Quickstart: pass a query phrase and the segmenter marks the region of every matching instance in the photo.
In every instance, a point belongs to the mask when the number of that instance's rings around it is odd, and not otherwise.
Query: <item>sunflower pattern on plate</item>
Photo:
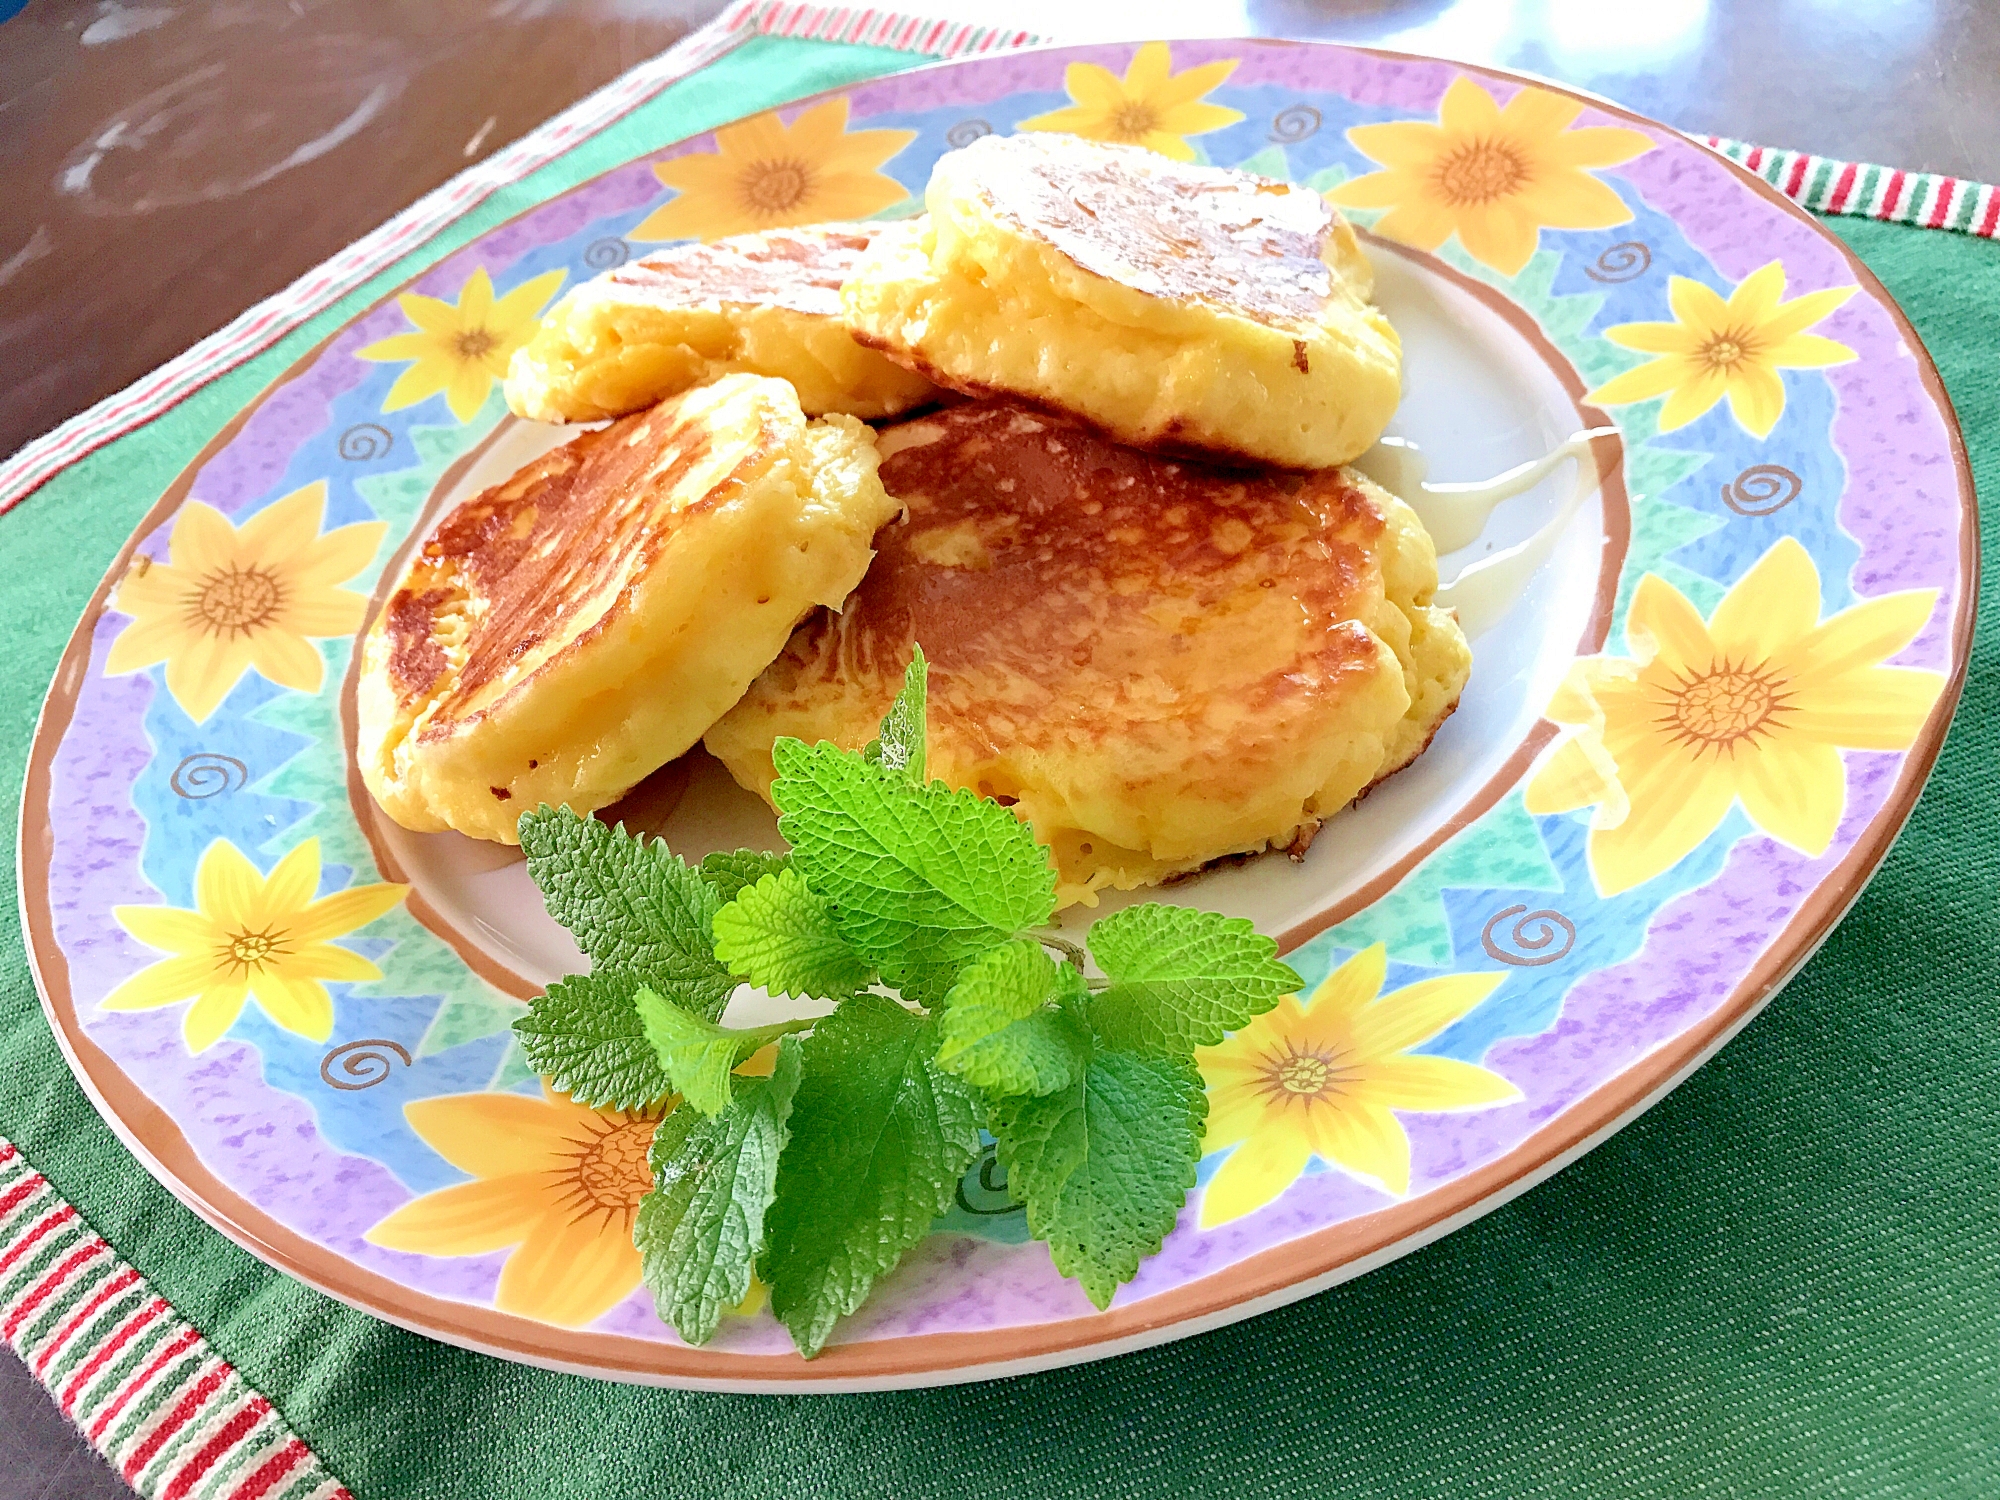
[[[423,1099],[404,1107],[411,1127],[432,1149],[474,1180],[417,1198],[368,1229],[368,1241],[385,1248],[441,1256],[463,1256],[510,1250],[493,1297],[499,1309],[569,1327],[591,1323],[629,1295],[639,1285],[642,1264],[631,1233],[639,1202],[653,1185],[647,1155],[662,1112],[592,1110],[546,1088],[539,1099],[508,1093],[480,1093]]]
[[[1732,416],[1748,433],[1767,438],[1783,413],[1786,398],[1780,370],[1825,368],[1854,360],[1854,350],[1832,339],[1807,332],[1849,299],[1856,287],[1834,287],[1783,300],[1787,282],[1782,263],[1772,260],[1739,283],[1726,301],[1709,287],[1686,277],[1673,276],[1668,287],[1673,321],[1626,323],[1607,328],[1604,336],[1617,346],[1658,356],[1599,385],[1586,399],[1611,406],[1666,396],[1658,421],[1661,432],[1683,428],[1727,397]]]
[[[369,593],[442,477],[495,431],[504,362],[556,294],[647,242],[915,210],[936,156],[984,130],[1063,129],[1288,178],[1328,193],[1384,241],[1373,253],[1439,263],[1545,340],[1625,432],[1630,537],[1601,651],[1545,679],[1548,744],[1494,800],[1373,902],[1289,954],[1306,988],[1202,1056],[1212,1109],[1200,1185],[1180,1228],[1120,1303],[1211,1276],[1297,1237],[1421,1206],[1709,1014],[1671,958],[1689,930],[1744,953],[1769,951],[1800,902],[1863,844],[1934,721],[1965,581],[1939,510],[1950,463],[1908,463],[1931,416],[1895,321],[1827,243],[1699,148],[1562,93],[1450,65],[1312,47],[1183,41],[1031,53],[855,84],[682,141],[671,93],[632,112],[620,132],[650,149],[436,260],[393,296],[363,306],[190,475],[188,496],[147,526],[88,639],[71,724],[53,759],[52,805],[88,807],[89,821],[54,826],[50,886],[78,1024],[221,1176],[293,1232],[414,1293],[595,1333],[671,1342],[640,1288],[628,1231],[654,1118],[588,1109],[542,1091],[511,1042],[520,1003],[475,974],[377,865],[350,806],[339,694]],[[967,1179],[941,1237],[872,1304],[862,1338],[950,1327],[963,1307],[986,1328],[1076,1315],[988,1158]],[[783,1332],[754,1316],[730,1321],[723,1352],[778,1352]],[[362,1081],[338,1069],[356,1047],[393,1060]],[[992,1270],[992,1293],[952,1280],[961,1261]],[[1738,223],[1701,206],[1733,192]]]
[[[545,307],[565,279],[557,270],[531,278],[497,299],[487,268],[478,266],[451,300],[407,292],[396,299],[415,331],[393,335],[359,350],[357,358],[377,362],[411,362],[389,391],[381,410],[394,413],[442,393],[452,414],[463,424],[479,413],[495,381],[504,377],[512,355],[532,334]]]
[[[646,217],[628,236],[637,241],[696,239],[707,241],[742,233],[808,223],[865,219],[909,199],[909,189],[880,169],[914,140],[914,132],[882,129],[849,130],[849,100],[840,97],[799,111],[789,125],[774,111],[715,131],[715,152],[688,154],[653,165],[658,181],[677,192],[673,200]]]
[[[1602,892],[1615,895],[1663,874],[1701,845],[1737,802],[1759,829],[1810,855],[1822,854],[1834,836],[1847,800],[1841,749],[1895,751],[1909,748],[1945,685],[1939,672],[1881,665],[1908,646],[1934,613],[1938,591],[1920,588],[1879,596],[1822,620],[1819,574],[1805,549],[1789,537],[1775,545],[1730,591],[1706,622],[1686,597],[1657,574],[1641,579],[1625,625],[1637,655],[1580,659],[1547,711],[1553,721],[1577,727],[1544,762],[1527,788],[1526,805],[1532,813],[1557,814],[1595,805],[1588,847],[1591,873]]]
[[[1342,207],[1388,210],[1373,226],[1379,233],[1424,250],[1436,250],[1453,233],[1469,256],[1506,276],[1520,273],[1538,246],[1542,229],[1602,229],[1630,222],[1634,214],[1617,192],[1590,170],[1623,165],[1653,148],[1649,136],[1621,126],[1574,126],[1585,107],[1582,100],[1531,87],[1520,88],[1502,108],[1489,91],[1463,76],[1446,89],[1437,121],[1403,121],[1350,127],[1347,135],[1358,149],[1384,168],[1333,187],[1327,197]]]
[[[1161,41],[1140,45],[1121,78],[1098,63],[1070,63],[1064,74],[1064,87],[1073,102],[1069,106],[1021,121],[1020,130],[1068,133],[1103,142],[1140,145],[1183,162],[1195,159],[1195,149],[1186,138],[1223,129],[1245,118],[1242,112],[1208,101],[1208,96],[1224,83],[1239,64],[1237,58],[1221,59],[1173,73],[1170,47]]]
[[[331,941],[367,926],[402,902],[408,887],[393,883],[360,884],[314,899],[322,876],[319,840],[306,839],[264,876],[233,844],[217,839],[203,854],[195,875],[196,909],[186,910],[160,906],[116,906],[112,915],[132,938],[173,955],[141,970],[108,994],[100,1005],[106,1011],[147,1010],[191,1000],[182,1024],[188,1052],[202,1053],[230,1029],[250,997],[282,1029],[318,1043],[330,1036],[334,1009],[324,981],[381,980],[383,972],[365,956]]]
[[[1381,994],[1387,971],[1386,949],[1377,943],[1347,960],[1324,979],[1305,1001],[1289,997],[1220,1044],[1197,1054],[1211,1104],[1203,1143],[1205,1153],[1230,1152],[1201,1195],[1200,1224],[1209,1229],[1263,1208],[1291,1186],[1314,1157],[1358,1175],[1398,1198],[1408,1193],[1412,1147],[1394,1111],[1442,1112],[1490,1108],[1522,1097],[1514,1084],[1485,1067],[1452,1058],[1411,1053],[1484,1001],[1505,977],[1496,973],[1449,974]]]
[[[113,608],[134,617],[112,646],[103,670],[109,675],[123,675],[165,662],[165,686],[192,720],[205,721],[250,667],[278,686],[315,694],[324,682],[324,663],[312,640],[350,635],[361,626],[367,604],[364,596],[339,586],[353,579],[376,554],[386,527],[381,521],[358,522],[321,534],[327,487],[318,481],[279,499],[238,527],[213,507],[192,499],[178,513],[169,540],[169,561],[138,557],[114,593]]]

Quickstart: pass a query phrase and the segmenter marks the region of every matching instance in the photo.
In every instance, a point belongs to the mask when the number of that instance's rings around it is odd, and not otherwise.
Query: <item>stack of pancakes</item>
[[[545,422],[614,419],[445,516],[420,550],[365,643],[359,756],[367,785],[398,822],[510,841],[518,813],[545,800],[591,811],[701,740],[743,786],[768,797],[778,736],[859,747],[873,737],[917,642],[930,658],[930,774],[1012,804],[1052,852],[1065,902],[1160,881],[1234,854],[1305,846],[1322,820],[1416,757],[1458,701],[1471,658],[1453,616],[1433,607],[1435,548],[1410,508],[1344,465],[1376,441],[1398,402],[1400,351],[1351,230],[1318,195],[1292,185],[1061,136],[988,137],[939,161],[919,220],[781,230],[668,250],[580,286],[553,309],[508,376],[515,410]]]

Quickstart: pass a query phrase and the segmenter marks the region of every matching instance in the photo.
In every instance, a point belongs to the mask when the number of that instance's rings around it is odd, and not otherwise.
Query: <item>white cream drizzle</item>
[[[1443,555],[1476,541],[1497,505],[1534,487],[1565,462],[1576,461],[1576,485],[1554,515],[1523,542],[1469,564],[1438,591],[1434,604],[1455,609],[1467,638],[1475,638],[1504,617],[1551,554],[1570,521],[1602,484],[1602,463],[1593,445],[1619,436],[1615,427],[1579,432],[1540,459],[1528,462],[1484,482],[1433,485],[1425,482],[1426,463],[1418,447],[1402,439],[1386,437],[1355,462],[1356,468],[1411,504]]]

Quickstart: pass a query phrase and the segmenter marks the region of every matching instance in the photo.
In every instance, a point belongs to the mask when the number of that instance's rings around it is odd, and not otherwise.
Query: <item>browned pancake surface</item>
[[[520,812],[546,802],[585,811],[607,804],[697,741],[782,650],[797,622],[818,607],[840,603],[867,569],[872,534],[897,511],[876,477],[877,457],[869,429],[845,414],[807,420],[788,382],[734,373],[581,437],[455,507],[424,537],[364,642],[356,692],[356,762],[371,793],[394,820],[419,832],[445,828],[511,843]]]
[[[929,657],[929,768],[940,779],[1015,803],[1055,854],[1066,901],[1107,884],[1130,886],[1294,836],[1353,797],[1374,775],[1410,701],[1398,654],[1409,639],[1409,620],[1384,594],[1383,550],[1402,541],[1380,505],[1342,470],[1309,474],[1224,469],[1124,448],[1084,425],[1009,401],[975,401],[880,431],[883,486],[906,514],[876,534],[877,559],[840,610],[811,617],[706,742],[744,784],[761,791],[770,784],[770,745],[781,734],[858,746],[871,737],[918,642]]]
[[[767,231],[700,244],[678,246],[626,264],[599,278],[603,296],[678,306],[702,306],[734,302],[773,305],[816,317],[839,318],[839,288],[878,229],[864,224],[829,224]]]
[[[681,420],[679,403],[671,402],[580,436],[452,511],[426,540],[406,584],[387,605],[390,682],[405,702],[424,700],[448,663],[441,637],[464,641],[463,665],[418,738],[445,738],[550,646],[573,646],[610,626],[620,611],[624,587],[692,516],[716,501],[723,486],[713,482],[694,498],[676,492],[710,457],[713,436],[705,422]],[[762,432],[763,443],[748,446],[732,471],[762,464],[775,437]],[[576,634],[577,618],[596,607],[602,613]]]
[[[877,558],[843,615],[818,622],[866,672],[894,679],[919,633],[943,693],[947,733],[1012,742],[1046,736],[1072,740],[1134,717],[1172,721],[1212,716],[1277,718],[1318,695],[1351,664],[1373,672],[1376,648],[1353,618],[1356,603],[1379,585],[1371,549],[1383,522],[1358,491],[1327,477],[1252,475],[1167,459],[1122,447],[1078,423],[1006,401],[962,405],[910,426],[942,430],[938,440],[900,448],[891,428],[881,472],[886,490],[907,507],[908,519],[879,533]],[[1227,693],[1227,702],[1179,701],[1156,692],[1160,651],[1186,658],[1248,615],[1269,616],[1301,649],[1282,663],[1213,661],[1202,685]],[[980,695],[953,690],[960,679],[983,684]]]

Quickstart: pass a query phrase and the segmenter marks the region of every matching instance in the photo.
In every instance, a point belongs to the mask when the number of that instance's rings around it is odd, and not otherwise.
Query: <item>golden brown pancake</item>
[[[768,231],[672,248],[611,270],[571,290],[545,317],[533,338],[513,356],[506,383],[508,401],[516,414],[542,422],[589,421],[628,414],[727,373],[754,373],[790,380],[807,415],[841,412],[869,419],[896,415],[938,398],[930,381],[853,342],[842,320],[838,289],[881,226],[830,224]]]
[[[1426,606],[1438,582],[1431,541],[1407,506],[1349,469],[1305,473],[1232,471],[1131,450],[1076,422],[1003,401],[980,401],[896,425],[879,434],[882,483],[907,516],[877,534],[878,559],[840,612],[812,615],[739,703],[706,734],[706,745],[745,787],[768,797],[774,740],[785,735],[857,748],[873,737],[917,641],[930,659],[929,769],[934,777],[1012,801],[1055,854],[1064,902],[1158,881],[1229,855],[1289,844],[1419,752],[1459,698],[1470,655],[1452,616]]]
[[[482,838],[515,843],[518,815],[545,801],[585,812],[606,804],[692,745],[782,649],[795,624],[817,605],[838,605],[867,569],[872,534],[897,509],[881,489],[868,429],[844,415],[808,422],[785,381],[736,374],[580,437],[446,513],[418,549],[365,639],[358,691],[357,761],[368,788],[395,821],[420,832],[452,828]]]
[[[854,268],[841,293],[854,335],[942,383],[970,394],[1005,393],[1084,417],[1128,444],[1299,467],[1329,467],[1355,458],[1378,438],[1400,399],[1400,341],[1372,300],[1372,272],[1344,218],[1310,189],[1237,171],[1177,162],[1141,148],[1099,144],[1061,135],[989,136],[939,159],[927,190],[927,217],[885,232]]]

